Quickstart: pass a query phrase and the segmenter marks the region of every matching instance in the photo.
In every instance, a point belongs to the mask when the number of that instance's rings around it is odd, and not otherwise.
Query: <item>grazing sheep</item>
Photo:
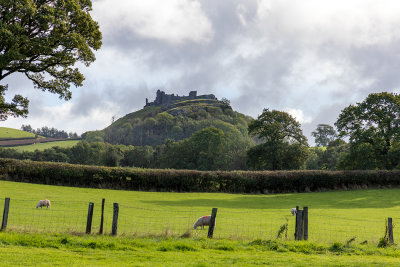
[[[297,211],[297,209],[296,208],[292,208],[291,211],[291,212],[293,216],[296,215]]]
[[[39,207],[43,208],[41,207],[46,207],[48,208],[51,206],[50,201],[51,200],[46,199],[42,200],[39,201],[37,206],[35,207],[37,208]]]
[[[202,230],[203,230],[205,225],[210,226],[211,220],[211,215],[206,216],[201,217],[194,223],[193,228],[196,229],[200,226]],[[215,227],[216,223],[216,221],[214,224]]]

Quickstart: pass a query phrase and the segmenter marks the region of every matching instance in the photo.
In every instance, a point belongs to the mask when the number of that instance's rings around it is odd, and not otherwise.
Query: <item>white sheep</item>
[[[198,220],[194,223],[193,228],[196,229],[200,226],[203,230],[205,225],[210,226],[211,222],[211,215],[206,215],[208,216],[205,216],[198,218]],[[215,227],[216,223],[216,221],[214,224]]]
[[[51,206],[50,201],[51,200],[46,199],[42,200],[39,201],[37,206],[35,207],[37,208],[39,207],[43,208],[41,207],[46,207],[48,208]]]
[[[296,208],[292,208],[291,211],[291,212],[293,216],[296,215],[297,211],[297,209]]]

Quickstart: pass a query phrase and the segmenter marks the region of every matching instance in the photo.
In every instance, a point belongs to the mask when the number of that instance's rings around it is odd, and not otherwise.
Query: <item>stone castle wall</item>
[[[152,102],[148,102],[148,100],[146,97],[146,103],[145,107],[152,106],[159,106],[166,105],[179,101],[189,100],[198,99],[210,99],[217,100],[217,98],[213,94],[197,96],[197,91],[191,91],[189,92],[189,96],[180,96],[173,94],[165,94],[165,92],[160,90],[157,90],[156,95],[156,99]]]

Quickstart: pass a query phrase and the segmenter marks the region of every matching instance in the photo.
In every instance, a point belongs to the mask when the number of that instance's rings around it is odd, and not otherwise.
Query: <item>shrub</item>
[[[273,193],[301,192],[376,187],[398,187],[400,183],[400,171],[275,171],[233,171],[229,172],[217,171],[205,171],[187,170],[126,168],[97,166],[75,165],[62,163],[38,162],[10,159],[0,159],[0,179],[6,179],[21,182],[25,182],[56,185],[134,190],[153,191],[198,192],[260,193],[266,192]]]

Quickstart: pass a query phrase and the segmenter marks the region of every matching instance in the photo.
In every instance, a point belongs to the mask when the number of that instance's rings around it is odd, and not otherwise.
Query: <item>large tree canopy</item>
[[[89,13],[92,7],[91,0],[50,0],[46,1],[22,0],[0,0],[0,82],[7,77],[15,73],[21,73],[31,80],[36,88],[58,94],[60,98],[67,100],[71,99],[70,85],[81,86],[84,79],[78,68],[73,68],[77,61],[82,62],[87,66],[96,59],[92,49],[96,50],[100,48],[102,36],[97,22],[93,21]],[[9,116],[25,116],[28,112],[28,99],[16,94],[12,101],[7,103],[4,97],[7,85],[0,85],[0,120],[5,120]]]
[[[308,154],[307,148],[308,146],[306,137],[303,134],[300,125],[292,116],[285,112],[273,110],[264,109],[263,113],[255,120],[249,124],[249,134],[256,136],[261,139],[264,143],[251,148],[248,152],[248,161],[249,167],[257,169],[270,169],[274,170],[283,169],[298,169],[303,167]]]
[[[227,156],[227,153],[225,153],[227,140],[223,131],[214,127],[209,127],[194,133],[190,138],[179,141],[180,142],[167,141],[163,148],[164,152],[161,159],[161,167],[166,168],[187,169],[210,170],[217,170],[222,168],[226,164],[225,160]]]
[[[330,142],[335,140],[337,136],[337,134],[335,130],[332,126],[325,124],[318,124],[318,125],[315,131],[312,132],[312,136],[315,138],[315,142],[317,146],[327,147]]]
[[[350,141],[350,152],[347,163],[347,168],[368,169],[392,169],[399,163],[393,158],[398,158],[392,150],[400,140],[400,95],[383,92],[381,93],[372,93],[362,102],[355,105],[350,105],[343,110],[335,124],[339,132],[339,137],[348,136]]]

